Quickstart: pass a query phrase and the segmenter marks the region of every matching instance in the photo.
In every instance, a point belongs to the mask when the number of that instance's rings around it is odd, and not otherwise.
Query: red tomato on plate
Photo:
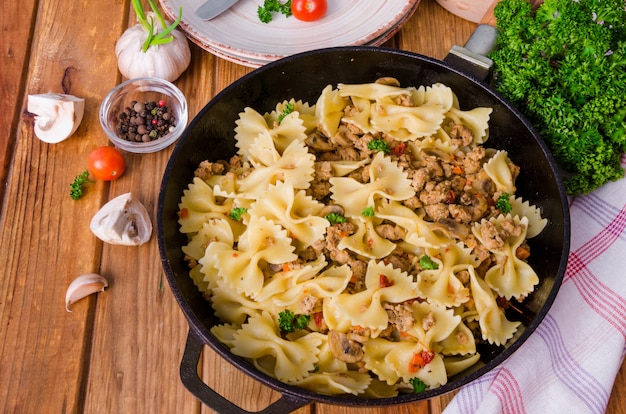
[[[119,150],[114,147],[108,146],[103,146],[95,149],[89,156],[89,160],[88,167],[92,175],[96,178],[101,180],[110,181],[116,179],[122,175],[125,169],[125,162],[123,157]]]
[[[321,18],[326,14],[327,8],[327,0],[292,0],[291,7],[292,13],[294,17],[300,20],[305,21],[313,21],[317,20]]]

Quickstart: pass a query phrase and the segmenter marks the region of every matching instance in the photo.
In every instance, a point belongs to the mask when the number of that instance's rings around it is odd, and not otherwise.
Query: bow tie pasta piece
[[[359,395],[364,393],[372,381],[372,377],[365,373],[361,373],[357,371],[329,372],[320,370],[320,373],[313,373],[299,381],[292,381],[288,383],[318,393],[325,395],[339,395],[346,394]]]
[[[484,107],[479,107],[466,111],[459,109],[458,102],[455,95],[455,100],[456,104],[446,113],[446,118],[451,119],[455,124],[467,126],[472,131],[474,144],[481,144],[487,141],[488,137],[488,124],[492,110],[492,108]]]
[[[430,257],[438,266],[434,269],[422,270],[418,275],[419,290],[429,302],[449,307],[456,307],[466,302],[470,299],[470,293],[469,289],[465,287],[457,275],[460,271],[465,271],[474,265],[478,265],[477,259],[471,255],[471,249],[463,247],[462,243],[451,244],[441,249],[426,249]]]
[[[334,177],[329,180],[331,184],[331,197],[334,201],[343,206],[348,217],[361,217],[363,210],[369,207],[373,207],[377,198],[384,198],[392,200],[405,200],[413,197],[415,193],[405,172],[394,162],[389,158],[384,156],[382,152],[378,152],[369,166],[370,183],[362,184],[350,177]]]
[[[213,218],[205,222],[200,230],[193,236],[191,238],[187,245],[183,246],[182,249],[185,254],[197,261],[204,257],[206,248],[210,242],[217,241],[232,245],[235,241],[232,228],[227,219],[223,218]]]
[[[252,141],[249,147],[250,149],[248,160],[254,168],[260,168],[270,166],[279,161],[281,156],[274,143],[270,135],[267,131],[263,131],[256,136]]]
[[[500,295],[508,299],[514,297],[521,300],[529,294],[539,282],[538,276],[529,264],[517,257],[518,248],[526,239],[526,230],[528,226],[528,217],[514,217],[501,215],[495,218],[488,220],[483,219],[481,223],[476,223],[471,230],[481,243],[496,255],[496,264],[489,269],[485,276],[485,283]]]
[[[280,123],[280,116],[289,112],[289,106],[293,107],[293,112],[297,112],[299,117],[303,122],[305,129],[305,133],[308,134],[314,131],[317,126],[318,120],[316,116],[316,105],[310,106],[308,102],[304,102],[300,100],[296,101],[293,97],[291,100],[278,103],[275,110],[265,116],[269,126],[272,125],[276,122]]]
[[[292,112],[284,117],[279,124],[269,131],[277,150],[282,153],[294,140],[304,141],[307,136],[303,120],[299,116],[299,112]]]
[[[450,336],[461,322],[461,317],[454,314],[454,311],[443,306],[426,302],[416,302],[412,303],[414,324],[406,333],[417,339],[421,343],[432,350],[432,343],[441,341]]]
[[[351,96],[350,99],[351,105],[353,109],[346,115],[342,119],[341,121],[354,125],[360,129],[365,133],[376,133],[376,128],[371,123],[371,114],[373,102],[368,99],[355,96]]]
[[[376,216],[380,218],[388,220],[403,228],[406,232],[404,239],[407,243],[417,247],[432,248],[437,248],[442,247],[451,243],[451,239],[443,236],[433,231],[430,223],[423,220],[425,214],[422,210],[418,210],[419,214],[398,202],[394,201],[382,201],[376,211]]]
[[[511,206],[510,215],[514,217],[527,217],[528,221],[528,225],[526,235],[527,238],[532,238],[541,233],[547,224],[548,220],[542,217],[540,209],[519,197],[510,196],[509,199]]]
[[[307,148],[303,142],[299,141],[293,141],[286,149],[282,156],[277,162],[270,166],[260,167],[253,169],[249,175],[239,181],[239,191],[246,194],[250,198],[258,199],[264,194],[269,186],[280,181],[292,184],[294,188],[301,189],[309,188],[310,183],[313,179],[314,169],[314,156],[308,153]]]
[[[443,355],[461,355],[476,354],[476,344],[474,336],[470,329],[461,321],[450,334],[449,336],[433,345],[432,349]]]
[[[213,326],[210,330],[213,335],[221,342],[228,346],[231,349],[234,345],[234,338],[235,334],[240,327],[236,325],[232,324],[222,324]]]
[[[430,136],[436,133],[443,122],[445,112],[439,104],[427,103],[420,106],[409,106],[399,105],[389,98],[385,98],[376,102],[371,112],[371,123],[376,129],[387,133],[396,139],[402,141],[407,141]]]
[[[258,315],[264,310],[275,314],[279,313],[281,309],[269,301],[259,301],[250,299],[244,293],[239,293],[234,289],[228,286],[228,284],[220,280],[215,285],[211,290],[211,304],[216,316],[222,321],[228,323],[241,326],[249,317]]]
[[[453,376],[471,367],[477,363],[480,359],[480,354],[474,354],[467,356],[460,356],[446,357],[443,359],[445,368],[449,377]]]
[[[468,268],[470,275],[470,284],[473,298],[478,315],[478,320],[483,339],[492,344],[499,345],[503,345],[514,335],[521,322],[513,322],[508,320],[505,315],[503,310],[497,305],[495,294],[490,289],[486,282],[476,275],[473,268]]]
[[[202,265],[198,264],[190,268],[189,275],[192,280],[194,284],[203,295],[204,298],[207,299],[210,297],[211,289],[211,285],[209,281],[205,280],[205,274],[201,270]]]
[[[320,348],[320,352],[318,356],[317,370],[313,373],[301,380],[289,383],[319,393],[326,395],[351,394],[356,395],[363,394],[372,382],[372,377],[366,373],[361,373],[357,371],[350,371],[346,363],[334,357],[329,348],[327,336],[324,336],[324,341]]]
[[[385,381],[390,385],[397,383],[401,379],[408,383],[413,378],[418,378],[431,388],[435,388],[447,383],[447,376],[442,357],[435,353],[431,361],[419,368],[414,365],[414,355],[429,351],[420,342],[406,341],[394,342],[380,338],[375,338],[368,341],[364,344],[364,357],[365,367],[375,373],[381,380]]]
[[[344,161],[329,161],[330,167],[334,176],[337,177],[342,177],[347,175],[351,173],[361,167],[365,166],[370,162],[369,158],[365,158],[367,159],[356,161],[352,161],[348,160]]]
[[[333,89],[331,85],[327,85],[322,91],[320,96],[317,101],[315,106],[316,110],[316,116],[318,120],[318,129],[325,135],[330,138],[331,138],[337,133],[341,119],[344,114],[344,109],[348,103],[348,99],[341,96],[339,90]]]
[[[483,166],[485,172],[492,180],[495,183],[497,190],[503,193],[513,194],[516,190],[515,183],[515,178],[510,168],[513,164],[510,160],[506,151],[502,150],[498,150]]]
[[[278,181],[275,185],[270,185],[262,197],[253,203],[248,213],[252,215],[262,216],[283,226],[291,237],[298,251],[302,250],[323,238],[330,223],[318,215],[325,205],[306,195],[303,189],[296,192],[292,184]]]
[[[396,247],[395,243],[380,236],[375,229],[373,217],[359,217],[351,220],[357,227],[356,233],[343,237],[338,244],[338,249],[348,249],[358,254],[371,259],[380,259],[389,255]]]
[[[293,288],[299,283],[303,283],[316,277],[328,265],[323,254],[314,261],[302,264],[284,263],[282,271],[277,272],[267,278],[264,286],[261,292],[255,296],[255,300],[260,301],[264,301],[271,300],[279,306],[287,306],[283,303],[277,303],[275,297]]]
[[[427,104],[435,104],[440,106],[444,112],[448,112],[456,103],[458,106],[458,101],[451,88],[448,87],[440,83],[436,83],[427,87],[421,86],[417,88],[411,88],[412,90],[411,94],[414,105],[419,106]]]
[[[267,311],[262,314],[252,317],[234,335],[232,353],[245,358],[253,359],[253,364],[261,371],[283,382],[297,381],[301,380],[315,370],[315,365],[318,361],[319,348],[323,341],[323,335],[318,333],[310,333],[294,340],[283,339],[280,335],[279,329],[271,315]]]
[[[295,280],[292,286],[281,293],[276,295],[272,298],[274,303],[278,306],[282,306],[291,308],[297,305],[295,310],[291,309],[296,313],[304,313],[304,309],[298,309],[302,304],[307,296],[311,296],[317,299],[331,298],[337,296],[345,290],[351,278],[352,273],[347,265],[343,265],[338,267],[333,266],[325,270],[314,278],[302,281]]]
[[[251,147],[255,140],[261,133],[266,132],[269,128],[265,119],[262,115],[255,110],[249,107],[245,107],[243,112],[239,113],[239,117],[236,122],[235,133],[236,146],[238,149],[238,154],[242,156],[244,160],[248,161],[251,157]]]
[[[379,83],[351,84],[347,84],[339,83],[337,86],[338,91],[342,97],[356,97],[374,101],[387,97],[411,96],[415,88],[411,87],[403,88],[396,86]]]
[[[324,315],[327,324],[331,329],[345,327],[348,321],[350,325],[380,331],[387,327],[389,320],[388,314],[383,305],[384,302],[399,303],[418,297],[417,283],[413,282],[413,277],[389,265],[370,260],[365,274],[365,290],[354,294],[343,293],[330,300]]]
[[[193,181],[183,193],[179,207],[179,217],[180,231],[184,233],[193,233],[198,231],[202,228],[203,224],[213,218],[226,218],[232,207],[232,200],[226,200],[222,203],[216,199],[212,188],[204,181],[198,177],[194,177]]]
[[[214,263],[224,281],[239,292],[247,295],[253,298],[261,292],[265,282],[265,277],[259,265],[261,261],[273,264],[281,264],[294,261],[298,257],[293,252],[295,248],[291,244],[291,240],[287,236],[286,231],[272,221],[261,217],[252,216],[244,233],[240,237],[237,249],[227,243],[214,242],[209,245],[204,259]]]

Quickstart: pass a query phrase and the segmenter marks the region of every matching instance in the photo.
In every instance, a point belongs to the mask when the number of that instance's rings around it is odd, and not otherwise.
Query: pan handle
[[[451,48],[448,54],[444,59],[445,62],[459,69],[465,73],[472,76],[481,81],[485,81],[490,77],[493,64],[492,60],[488,56],[497,46],[498,31],[495,27],[485,24],[480,24],[475,30],[469,39],[463,47],[455,45]]]
[[[182,382],[191,393],[203,403],[220,414],[250,414],[250,412],[243,409],[222,396],[202,381],[198,374],[197,369],[198,364],[204,344],[200,337],[190,328],[188,335],[186,345],[180,367],[180,374]],[[283,393],[281,397],[264,409],[255,413],[262,414],[278,414],[289,413],[309,404],[312,401]]]

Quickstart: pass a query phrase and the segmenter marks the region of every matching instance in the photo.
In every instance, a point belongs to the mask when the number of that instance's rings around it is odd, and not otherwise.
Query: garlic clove
[[[34,131],[36,136],[43,141],[49,143],[57,143],[63,141],[75,132],[83,118],[85,103],[84,99],[66,94],[49,93],[45,94],[37,94],[28,96],[27,110],[35,115]]]
[[[73,280],[68,287],[65,298],[66,311],[71,313],[70,306],[79,300],[83,298],[99,291],[103,291],[108,285],[107,280],[101,275],[94,273],[88,273],[80,276]]]
[[[111,200],[102,207],[91,220],[90,229],[98,238],[107,243],[119,245],[132,246],[138,246],[145,243],[150,239],[152,232],[152,224],[147,211],[141,202],[134,198],[130,192],[121,195]]]

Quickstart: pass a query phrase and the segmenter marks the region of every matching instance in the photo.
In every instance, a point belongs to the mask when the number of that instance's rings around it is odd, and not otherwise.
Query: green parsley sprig
[[[430,256],[426,255],[424,255],[420,258],[419,263],[422,268],[422,269],[429,270],[437,270],[439,267],[438,263],[432,260]]]
[[[324,218],[329,221],[331,225],[344,223],[346,222],[346,218],[340,214],[336,213],[329,213],[331,214],[327,214]]]
[[[374,209],[372,206],[368,206],[362,210],[361,215],[365,217],[374,217],[375,214]]]
[[[294,112],[295,108],[295,104],[291,102],[286,104],[284,109],[283,110],[279,115],[277,120],[279,124],[280,124],[285,117],[290,114]]]
[[[414,392],[416,393],[420,393],[425,391],[428,387],[428,385],[419,378],[418,377],[414,377],[409,380],[409,381],[413,387]]]
[[[282,333],[290,333],[299,330],[305,329],[309,325],[310,321],[310,315],[297,315],[293,312],[287,309],[279,313],[279,327]]]
[[[368,144],[368,149],[372,151],[375,151],[382,152],[385,154],[389,154],[390,152],[390,147],[388,143],[382,139],[373,139],[375,140],[371,140]]]
[[[626,12],[623,0],[545,0],[535,11],[528,0],[501,0],[495,8],[496,25],[499,33],[497,50],[489,55],[494,63],[494,82],[498,91],[524,113],[545,140],[556,159],[567,172],[564,176],[567,192],[572,195],[587,193],[607,183],[624,177],[624,170],[620,164],[621,155],[626,149]]]
[[[502,213],[507,214],[511,211],[512,207],[510,201],[510,195],[507,193],[502,193],[498,198],[495,204],[495,207],[502,212]]]
[[[236,207],[232,209],[231,209],[229,213],[229,218],[236,221],[241,221],[243,214],[247,213],[247,208],[241,207]]]
[[[292,16],[291,6],[291,0],[284,3],[282,3],[278,0],[264,0],[263,6],[259,6],[257,10],[257,14],[261,22],[265,23],[269,23],[273,18],[273,13],[280,13],[288,17]]]
[[[77,200],[81,198],[83,194],[83,184],[94,182],[89,179],[89,172],[90,171],[86,170],[75,177],[74,181],[70,185],[70,197],[75,200]]]

